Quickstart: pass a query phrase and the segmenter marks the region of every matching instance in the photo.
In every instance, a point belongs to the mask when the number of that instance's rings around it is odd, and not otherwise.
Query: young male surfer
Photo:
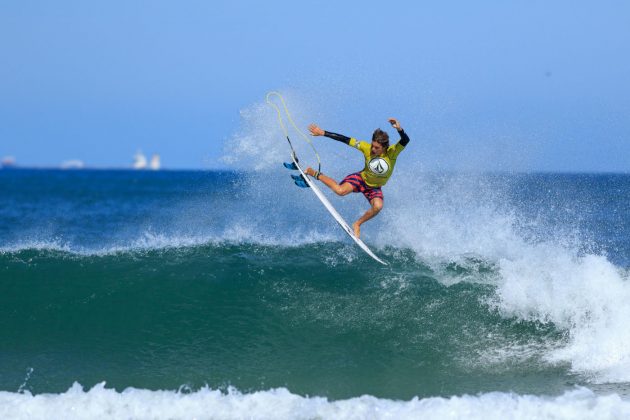
[[[381,211],[384,197],[381,189],[388,181],[393,171],[399,153],[403,150],[410,140],[396,119],[390,117],[389,122],[398,132],[400,136],[399,142],[390,147],[388,134],[380,129],[374,131],[371,144],[366,142],[323,130],[315,124],[309,125],[309,130],[312,136],[325,136],[344,143],[361,151],[365,159],[365,165],[362,171],[348,175],[339,184],[331,178],[310,168],[306,169],[305,173],[319,180],[341,197],[353,192],[362,192],[372,207],[352,225],[356,237],[360,237],[360,226],[365,222],[371,219]]]

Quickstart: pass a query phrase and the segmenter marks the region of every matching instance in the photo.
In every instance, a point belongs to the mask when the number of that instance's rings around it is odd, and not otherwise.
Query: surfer
[[[365,165],[363,170],[346,176],[340,183],[310,167],[305,170],[306,174],[322,182],[338,195],[343,196],[353,192],[362,192],[372,207],[352,225],[356,238],[360,237],[360,228],[362,224],[376,216],[382,210],[384,197],[381,189],[388,181],[393,171],[398,155],[410,141],[408,136],[395,118],[389,118],[389,122],[398,132],[400,136],[399,142],[390,147],[388,134],[379,128],[374,131],[371,144],[367,142],[323,130],[315,124],[309,125],[309,130],[312,136],[325,136],[344,143],[361,151],[365,159]]]

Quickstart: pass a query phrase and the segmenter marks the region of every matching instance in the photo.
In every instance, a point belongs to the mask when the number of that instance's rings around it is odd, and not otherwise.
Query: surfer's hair
[[[377,142],[380,144],[385,148],[389,147],[389,137],[387,133],[379,128],[377,128],[374,132],[372,138],[372,142]]]

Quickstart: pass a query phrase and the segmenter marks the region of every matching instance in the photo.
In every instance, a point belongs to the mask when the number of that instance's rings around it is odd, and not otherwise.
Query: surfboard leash
[[[279,123],[290,146],[293,156],[297,160],[297,156],[294,148],[289,136],[287,128],[284,123],[281,109],[269,99],[273,96],[277,96],[279,98],[284,110],[286,117],[293,127],[296,132],[298,132],[311,147],[316,157],[318,164],[318,173],[321,173],[321,159],[313,143],[306,134],[301,131],[295,123],[281,94],[275,91],[271,91],[266,96],[266,102],[276,110]]]

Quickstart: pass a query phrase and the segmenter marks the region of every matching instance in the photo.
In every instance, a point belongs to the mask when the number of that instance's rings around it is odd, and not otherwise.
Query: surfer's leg
[[[383,199],[376,197],[370,201],[371,208],[360,218],[353,224],[353,229],[356,237],[360,237],[360,226],[365,222],[371,219],[377,215],[381,210],[383,206]]]
[[[353,186],[348,183],[343,183],[340,185],[333,179],[321,173],[319,173],[318,179],[338,195],[343,196],[353,192]],[[305,172],[307,175],[315,177],[318,173],[310,167],[308,167]]]

